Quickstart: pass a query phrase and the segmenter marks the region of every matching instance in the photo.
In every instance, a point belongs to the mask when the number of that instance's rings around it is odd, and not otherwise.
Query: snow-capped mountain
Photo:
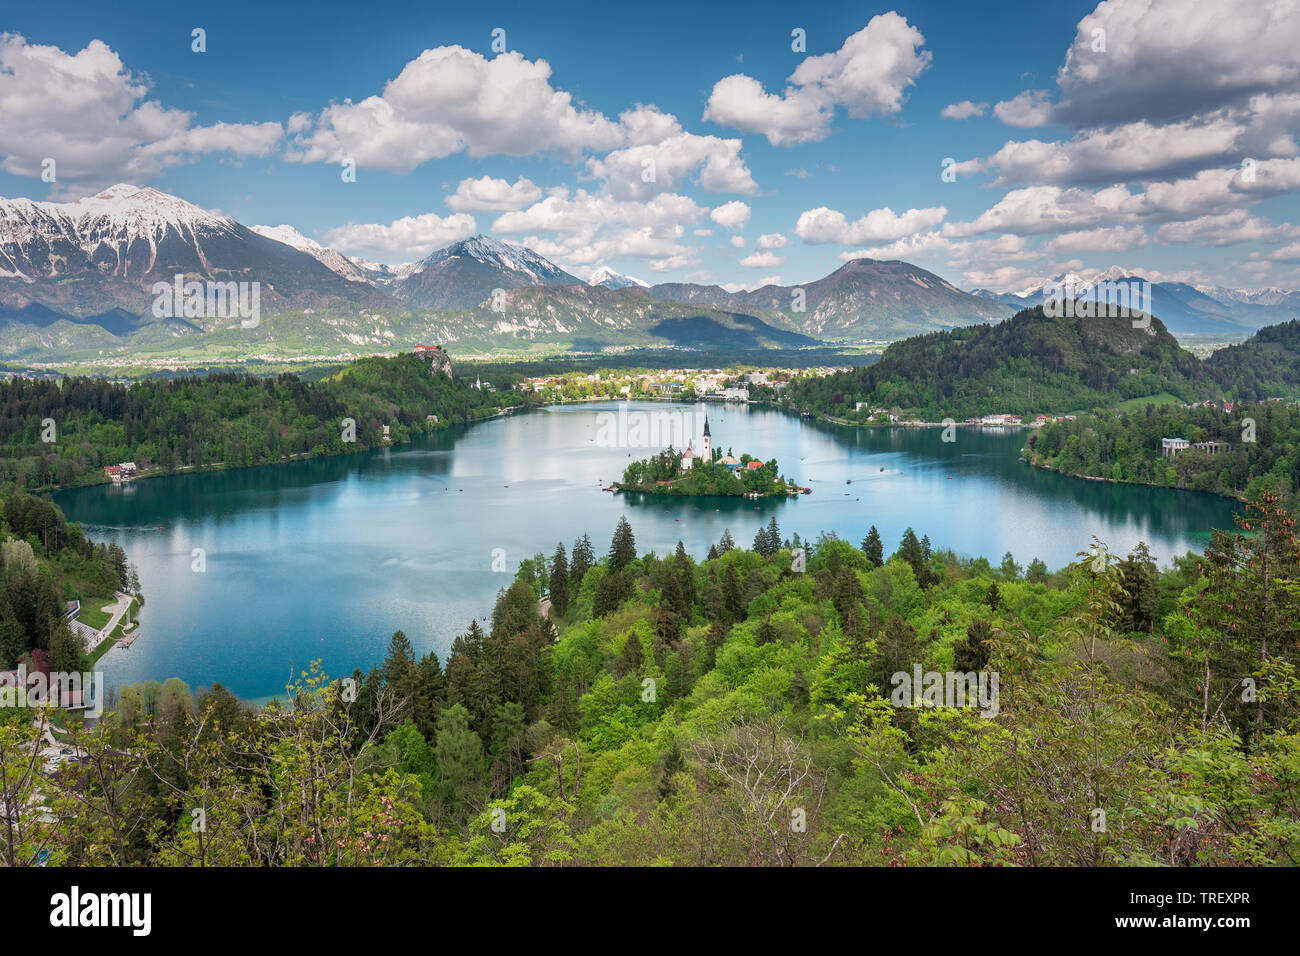
[[[155,189],[119,184],[71,204],[0,199],[0,315],[21,320],[37,314],[47,326],[61,318],[76,322],[113,312],[115,328],[123,327],[117,312],[141,317],[143,324],[151,324],[152,288],[158,281],[172,281],[176,275],[223,282],[242,281],[259,283],[261,307],[273,310],[318,309],[341,300],[372,310],[387,304],[403,310],[379,289],[339,273],[346,265],[323,262],[318,257],[330,258],[328,250],[303,251],[310,239],[281,232],[277,239],[260,234],[229,218]],[[172,334],[202,330],[219,325],[200,316],[194,322],[168,318]]]
[[[606,266],[601,266],[592,272],[587,281],[590,286],[601,286],[615,290],[624,288],[633,287],[649,288],[650,284],[638,278],[619,273]]]
[[[1017,293],[963,292],[938,276],[905,262],[858,259],[798,288],[773,285],[744,293],[689,282],[652,285],[602,266],[585,283],[530,248],[479,235],[449,244],[420,261],[398,265],[377,264],[325,247],[289,224],[251,227],[156,189],[120,184],[73,203],[0,198],[0,358],[130,354],[146,343],[154,350],[176,336],[226,335],[233,327],[251,354],[336,354],[342,349],[364,354],[422,341],[468,342],[489,347],[514,341],[636,343],[790,345],[809,337],[825,341],[890,340],[942,328],[997,320],[1042,302],[1042,284]],[[1233,339],[1300,313],[1300,293],[1279,289],[1228,289],[1153,282],[1153,311],[1172,331]],[[252,332],[228,315],[153,313],[155,284],[180,274],[190,281],[258,283],[263,322]],[[1141,281],[1141,272],[1116,266],[1094,275],[1067,274],[1056,279],[1081,290],[1100,281]],[[790,309],[796,293],[807,302],[803,312]]]
[[[282,224],[277,226],[255,225],[250,227],[252,231],[267,238],[286,244],[313,257],[337,274],[351,281],[364,283],[372,281],[365,265],[321,244],[306,236],[290,225]]]
[[[421,263],[417,261],[394,265],[372,262],[359,257],[346,257],[351,262],[362,269],[369,277],[373,281],[385,286],[394,282],[408,277],[420,269]]]
[[[537,285],[570,285],[584,283],[529,248],[480,235],[455,242],[431,254],[408,276],[398,280],[391,287],[397,297],[415,306],[443,309],[465,309],[474,307],[491,298],[494,290]]]
[[[96,195],[71,203],[34,202],[26,199],[0,200],[0,275],[18,278],[69,276],[84,270],[126,278],[139,278],[154,272],[162,261],[185,260],[204,261],[201,243],[237,237],[240,227],[235,221],[154,189],[117,184]]]
[[[1194,285],[1196,289],[1202,293],[1221,302],[1230,302],[1267,307],[1279,306],[1289,302],[1294,303],[1300,296],[1300,292],[1276,287],[1267,287],[1248,289],[1236,289],[1215,285]]]
[[[1277,289],[1235,290],[1217,286],[1197,286],[1182,282],[1150,280],[1138,270],[1116,265],[1097,273],[1067,273],[1025,289],[1018,293],[995,293],[977,289],[975,293],[1014,307],[1029,308],[1043,303],[1046,289],[1058,298],[1064,294],[1082,295],[1101,283],[1151,283],[1151,310],[1175,335],[1196,335],[1240,339],[1262,326],[1286,320],[1300,313],[1300,294]]]
[[[482,263],[527,276],[533,280],[532,284],[573,284],[578,281],[549,260],[524,246],[502,241],[480,234],[458,241],[429,255],[422,264],[425,269],[453,257],[468,257]]]

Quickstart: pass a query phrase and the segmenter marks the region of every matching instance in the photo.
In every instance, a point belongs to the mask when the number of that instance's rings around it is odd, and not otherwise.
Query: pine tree
[[[775,515],[772,515],[768,523],[766,532],[767,536],[767,546],[769,555],[774,554],[781,549],[781,537],[779,527]]]
[[[872,567],[879,567],[883,565],[884,561],[882,541],[876,526],[872,525],[862,543],[862,549]]]
[[[922,652],[916,628],[898,615],[893,615],[881,631],[877,640],[878,648],[875,660],[870,672],[871,681],[882,696],[888,696],[892,685],[892,675],[900,672],[911,674],[915,664],[922,661]]]
[[[791,678],[790,687],[790,695],[796,709],[803,710],[809,705],[811,697],[809,682],[800,664],[796,662]]]
[[[595,554],[588,534],[583,534],[579,539],[575,540],[572,550],[570,564],[570,590],[576,594],[581,587],[585,575],[595,563]]]
[[[902,558],[912,569],[917,582],[924,586],[928,579],[926,572],[927,568],[921,545],[912,528],[908,527],[904,533],[896,556]]]
[[[637,557],[635,541],[632,529],[625,516],[621,516],[614,532],[609,553],[609,567],[612,572],[622,571],[629,566]]]
[[[465,707],[456,704],[444,711],[438,718],[436,740],[433,750],[436,769],[436,788],[444,811],[457,820],[465,820],[472,810],[475,795],[481,789],[484,767],[482,740],[470,727],[469,714]]]
[[[657,789],[658,797],[661,802],[672,796],[676,791],[676,786],[673,779],[676,774],[686,769],[686,764],[675,737],[667,754],[665,755]]]
[[[510,781],[524,770],[528,756],[525,743],[526,718],[524,709],[517,701],[506,701],[498,706],[494,714],[491,745],[488,751],[492,761],[493,791],[502,796],[508,788]]]
[[[416,656],[410,641],[402,631],[398,630],[391,636],[389,648],[381,672],[383,682],[393,699],[396,710],[392,716],[395,724],[399,724],[411,714],[416,688]]]
[[[50,639],[50,672],[70,674],[75,673],[83,673],[89,670],[88,660],[83,650],[81,640],[65,625],[59,625]]]
[[[987,643],[992,637],[992,628],[988,620],[978,619],[968,625],[965,638],[954,645],[954,669],[959,673],[980,672],[987,666],[990,650]]]
[[[724,554],[735,548],[735,543],[730,533],[729,529],[724,529],[724,533],[718,544],[718,555]]]
[[[745,604],[742,587],[738,571],[734,563],[728,565],[723,573],[721,582],[724,610],[727,620],[731,623],[742,621],[745,617]]]
[[[429,742],[436,740],[436,723],[447,696],[446,678],[436,653],[431,652],[422,657],[417,667],[415,699],[413,703],[412,718],[421,734]]]
[[[0,668],[6,669],[15,667],[28,648],[24,628],[7,600],[0,598]]]
[[[683,601],[683,615],[689,615],[690,610],[697,600],[697,590],[693,563],[686,553],[683,543],[679,540],[674,559],[674,572],[677,577]]]
[[[856,572],[849,568],[842,568],[835,576],[832,588],[832,602],[842,622],[846,620],[851,608],[862,605],[865,596]]]
[[[597,584],[593,600],[593,616],[599,618],[616,610],[622,602],[631,596],[635,585],[629,571],[618,571],[602,577]]]
[[[1036,557],[1029,564],[1026,571],[1026,580],[1031,583],[1046,583],[1048,575],[1048,570],[1046,564],[1040,559]]]
[[[1018,579],[1021,570],[1012,553],[1008,551],[1003,556],[1000,567],[1001,572],[1005,580],[1010,581],[1014,581]]]
[[[1158,585],[1159,575],[1158,567],[1145,542],[1139,542],[1138,546],[1123,560],[1118,563],[1121,588],[1125,593],[1118,598],[1123,612],[1119,627],[1124,632],[1140,631],[1153,633],[1159,601]]]
[[[704,672],[706,673],[712,670],[716,663],[716,653],[724,644],[730,632],[729,626],[721,620],[713,620],[710,625],[706,636],[705,649]]]
[[[627,636],[620,657],[620,674],[625,675],[631,674],[638,675],[644,665],[645,657],[640,638],[635,632],[630,632]]]
[[[661,601],[664,607],[679,616],[684,614],[687,610],[678,577],[670,571],[665,577],[664,585],[661,591]]]
[[[570,599],[569,590],[569,567],[562,541],[557,546],[551,562],[551,569],[548,586],[551,605],[556,615],[561,618],[567,613]]]

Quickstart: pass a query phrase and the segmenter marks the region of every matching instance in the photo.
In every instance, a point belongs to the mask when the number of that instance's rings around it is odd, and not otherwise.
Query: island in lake
[[[781,475],[775,458],[765,462],[746,453],[737,458],[728,450],[727,455],[713,447],[709,424],[706,416],[701,450],[697,453],[691,443],[681,454],[670,445],[657,455],[630,464],[625,470],[622,481],[614,484],[613,490],[665,495],[713,496],[783,497],[810,491]]]

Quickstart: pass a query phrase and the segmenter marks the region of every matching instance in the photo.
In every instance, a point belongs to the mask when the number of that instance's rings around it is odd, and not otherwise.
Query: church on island
[[[688,474],[698,461],[706,465],[713,461],[713,453],[710,428],[706,415],[704,424],[702,446],[700,453],[695,452],[691,443],[680,458],[681,471]],[[741,466],[741,461],[730,455],[724,455],[718,459],[716,463],[734,472]],[[751,463],[751,467],[756,463]]]
[[[702,450],[699,455],[693,450],[693,445],[689,443],[687,448],[681,457],[681,470],[688,473],[697,461],[707,463],[712,461],[712,455],[711,436],[707,416],[704,425]]]

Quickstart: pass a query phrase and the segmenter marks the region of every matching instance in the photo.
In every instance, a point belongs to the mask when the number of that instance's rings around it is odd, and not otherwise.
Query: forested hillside
[[[37,651],[45,655],[53,671],[80,672],[86,670],[83,649],[63,620],[66,601],[79,600],[88,605],[96,598],[108,599],[116,590],[140,590],[134,574],[120,545],[96,543],[86,539],[77,525],[68,525],[58,507],[43,499],[15,493],[0,500],[0,671],[17,666]]]
[[[495,414],[501,404],[525,399],[500,396],[431,370],[428,361],[416,354],[359,359],[328,379],[309,384],[290,374],[271,378],[229,373],[120,384],[99,379],[67,378],[57,382],[14,377],[0,382],[0,487],[8,483],[30,490],[103,480],[102,466],[128,460],[168,472],[181,468],[238,467],[281,461],[292,456],[310,456],[371,449],[383,444],[382,425],[389,425],[391,441],[401,442],[432,427],[426,416],[436,415],[440,424],[471,421]],[[344,419],[355,422],[354,432],[345,432]],[[54,441],[45,441],[52,421]]]
[[[1294,397],[1300,380],[1300,320],[1294,320],[1261,329],[1242,344],[1229,346],[1213,353],[1205,362],[1207,369],[1226,394],[1245,400],[1261,400],[1273,397]]]
[[[1263,329],[1245,343],[1219,351],[1203,362],[1181,348],[1156,317],[1147,328],[1134,328],[1132,318],[1050,318],[1038,307],[993,326],[976,326],[920,336],[890,345],[876,365],[821,377],[800,377],[782,396],[790,408],[867,421],[871,408],[895,410],[930,421],[957,420],[994,413],[1059,414],[1114,407],[1126,401],[1158,396],[1189,402],[1221,398],[1254,400],[1300,395],[1300,321]],[[858,401],[869,407],[855,412]]]
[[[1051,422],[1029,436],[1030,462],[1065,474],[1196,490],[1237,497],[1250,495],[1267,482],[1273,486],[1295,507],[1300,486],[1300,407],[1284,402],[1238,403],[1230,413],[1219,406],[1147,405],[1144,409],[1116,414],[1084,415],[1073,421]],[[1162,438],[1182,438],[1194,443],[1215,441],[1227,447],[1215,453],[1195,448],[1177,452],[1173,458],[1162,457]]]
[[[339,681],[308,670],[280,703],[249,711],[218,686],[195,695],[178,680],[125,688],[115,714],[78,740],[88,750],[82,769],[46,778],[25,767],[23,724],[0,727],[1,798],[10,806],[47,803],[0,837],[8,862],[25,862],[46,849],[53,863],[118,865],[629,864],[879,865],[1266,865],[1292,863],[1300,852],[1300,715],[1295,667],[1300,636],[1300,563],[1292,518],[1267,491],[1251,504],[1239,533],[1217,532],[1205,557],[1188,556],[1160,573],[1143,546],[1124,558],[1082,541],[1080,561],[1053,575],[1041,564],[961,560],[909,532],[888,560],[874,530],[860,546],[823,536],[802,562],[774,526],[754,552],[722,545],[708,561],[638,553],[631,527],[622,522],[602,559],[585,537],[546,560],[527,560],[483,627],[473,621],[442,663],[397,632],[384,662]],[[898,690],[919,673],[980,678],[980,698],[955,705],[930,685],[909,701]],[[550,601],[551,619],[538,616],[541,596]]]

